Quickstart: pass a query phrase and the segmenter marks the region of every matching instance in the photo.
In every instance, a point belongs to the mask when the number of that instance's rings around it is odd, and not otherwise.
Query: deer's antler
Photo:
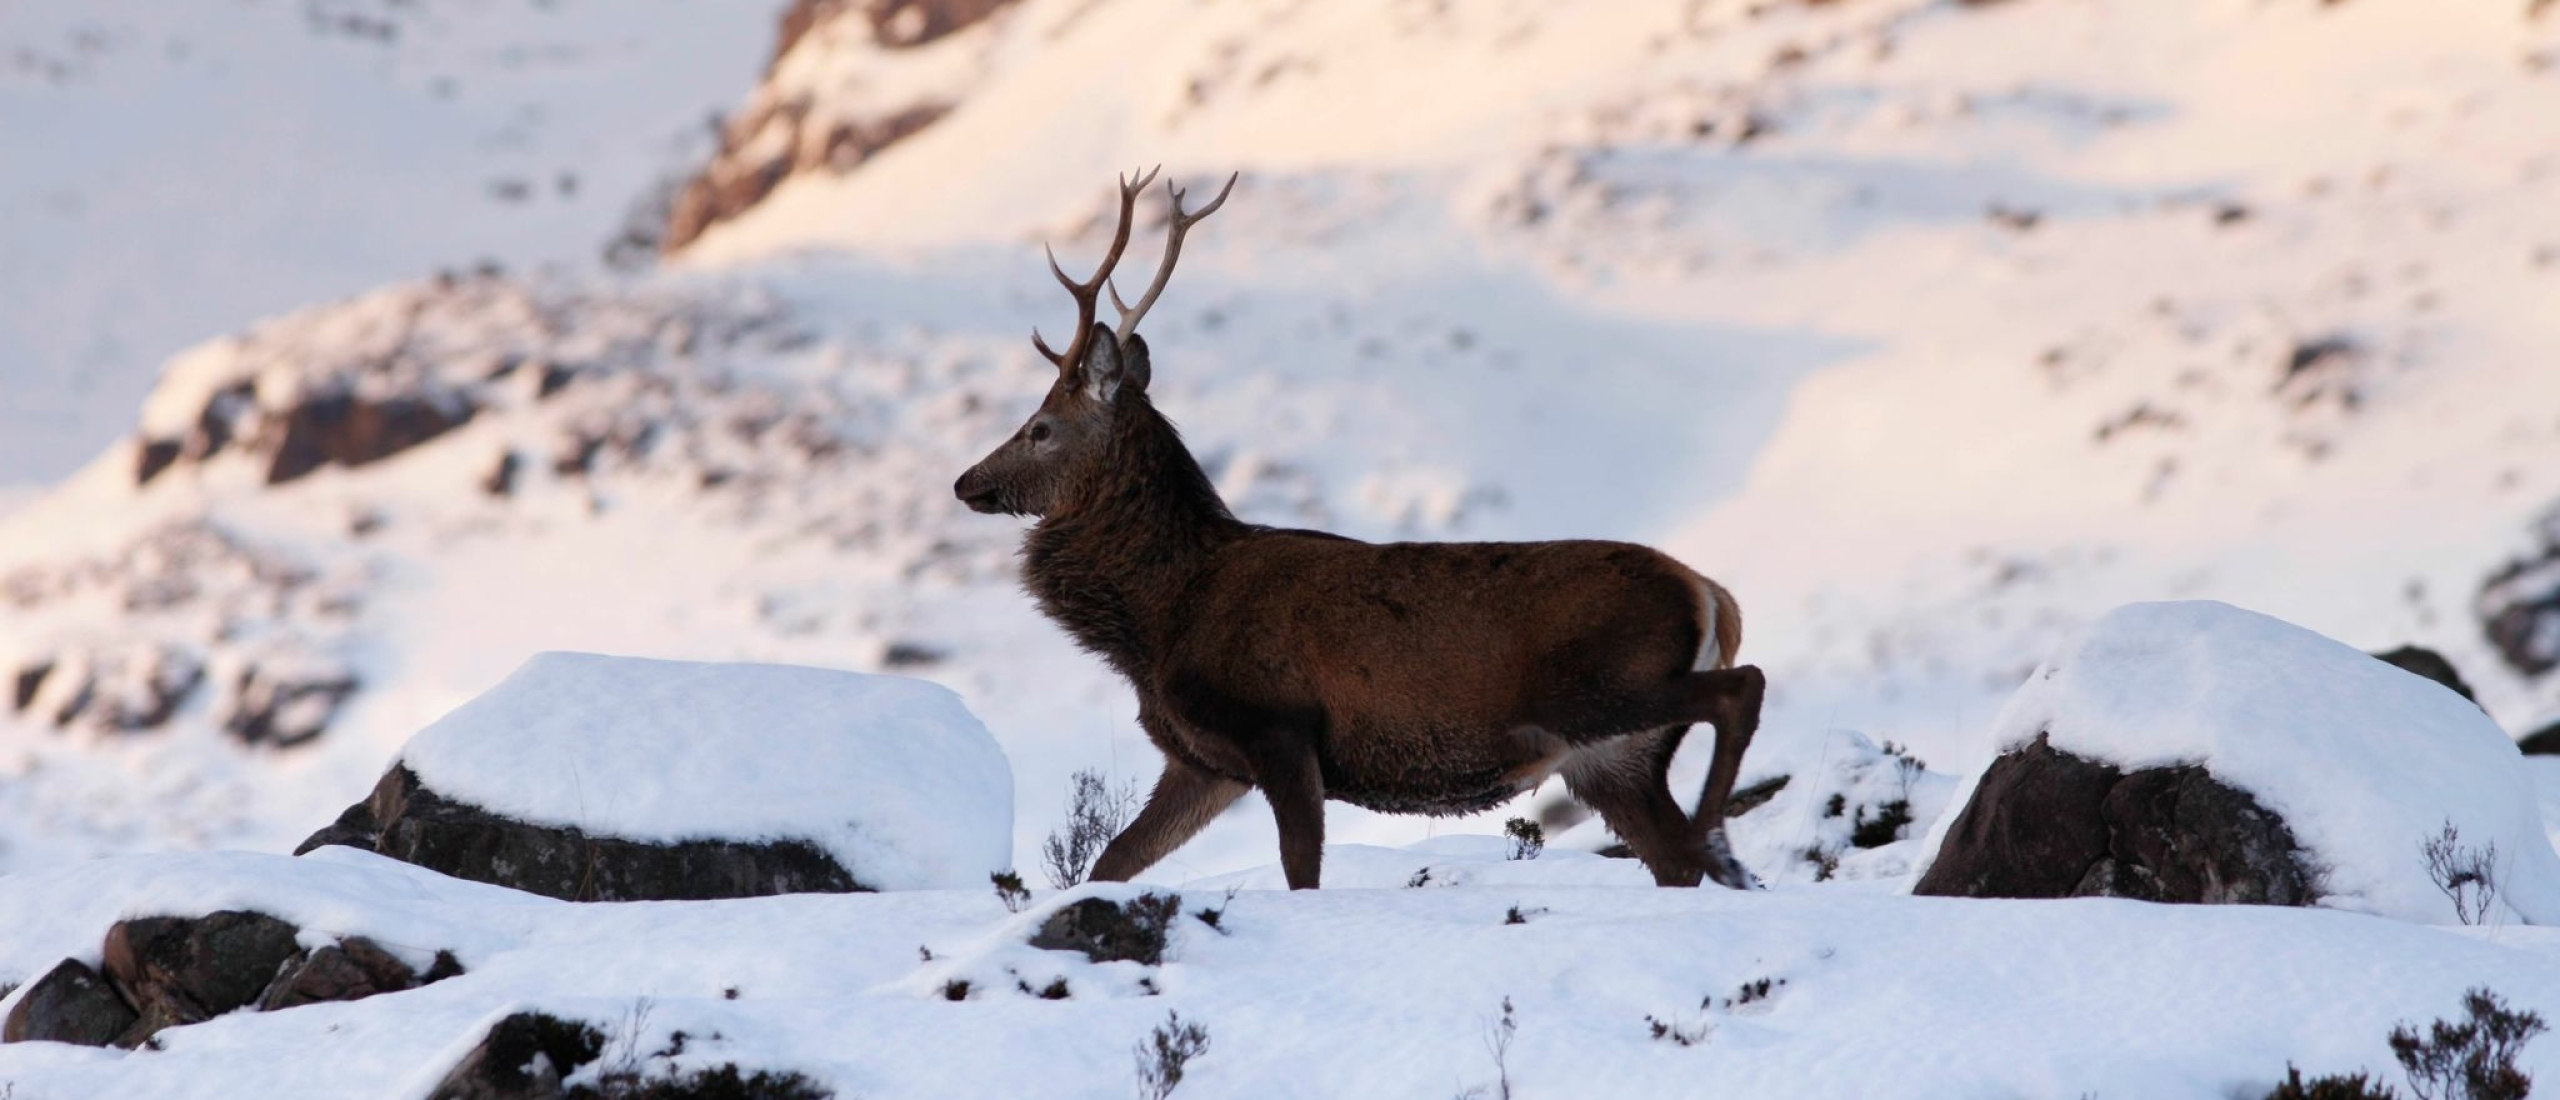
[[[1114,285],[1108,285],[1112,301],[1121,316],[1115,332],[1117,340],[1126,341],[1163,291],[1176,265],[1185,234],[1190,227],[1216,211],[1226,200],[1241,173],[1232,174],[1215,198],[1197,211],[1186,214],[1182,206],[1185,190],[1174,186],[1170,180],[1166,181],[1171,208],[1168,224],[1167,244],[1154,278],[1134,308],[1123,302]]]
[[[1090,332],[1095,322],[1098,298],[1125,249],[1131,232],[1135,200],[1155,178],[1159,169],[1151,168],[1133,183],[1126,174],[1119,178],[1120,196],[1116,227],[1110,246],[1095,272],[1088,280],[1081,282],[1071,279],[1060,267],[1053,251],[1043,244],[1052,272],[1077,303],[1078,317],[1075,333],[1064,353],[1053,351],[1035,329],[1032,338],[1036,348],[1065,374],[1079,369],[1088,350]]]

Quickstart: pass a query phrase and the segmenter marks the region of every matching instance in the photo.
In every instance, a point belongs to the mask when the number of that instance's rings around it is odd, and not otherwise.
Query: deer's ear
[[[1120,349],[1121,369],[1121,387],[1133,392],[1143,393],[1147,390],[1151,377],[1151,366],[1149,352],[1142,336],[1133,333]]]
[[[1087,396],[1106,405],[1114,401],[1123,389],[1143,393],[1150,378],[1150,368],[1146,349],[1142,340],[1133,334],[1128,344],[1121,344],[1107,327],[1097,323],[1090,332],[1082,377],[1083,388]]]

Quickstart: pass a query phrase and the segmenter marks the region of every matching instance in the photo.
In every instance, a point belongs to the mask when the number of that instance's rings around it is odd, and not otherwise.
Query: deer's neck
[[[1141,687],[1174,624],[1182,593],[1218,548],[1250,531],[1233,517],[1171,424],[1142,403],[1122,413],[1103,472],[1035,526],[1025,541],[1024,583],[1046,612],[1085,648],[1104,658]]]

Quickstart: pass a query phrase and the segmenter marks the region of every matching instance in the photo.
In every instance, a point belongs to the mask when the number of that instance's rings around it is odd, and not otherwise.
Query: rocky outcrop
[[[263,913],[227,909],[195,917],[164,916],[127,919],[110,926],[104,938],[100,968],[67,958],[35,983],[10,1011],[1,1041],[40,1040],[132,1048],[144,1045],[161,1031],[247,1008],[276,1010],[405,990],[463,973],[453,955],[439,951],[424,976],[368,939],[352,937],[308,951],[299,946],[300,932],[293,924]]]
[[[671,195],[659,247],[671,253],[693,242],[711,227],[749,211],[794,175],[817,172],[840,174],[853,171],[887,148],[927,128],[948,113],[968,87],[948,77],[906,89],[900,96],[872,98],[862,92],[873,81],[843,76],[876,56],[875,69],[894,65],[897,54],[929,48],[983,23],[1014,0],[797,0],[783,13],[775,53],[764,82],[746,105],[722,126],[716,154]],[[926,70],[958,74],[965,81],[965,67]]]
[[[2313,874],[2282,818],[2196,765],[2126,770],[2053,749],[2046,736],[2002,754],[1987,770],[1913,892],[1924,895],[2027,898],[2106,896],[2175,903],[2306,905],[2316,900]]]
[[[588,834],[576,828],[525,823],[452,799],[424,786],[409,768],[394,766],[367,800],[355,805],[295,849],[299,855],[329,844],[359,847],[449,875],[573,901],[697,900],[795,893],[843,893],[869,890],[827,853],[804,841],[747,842],[708,840],[662,843]]]

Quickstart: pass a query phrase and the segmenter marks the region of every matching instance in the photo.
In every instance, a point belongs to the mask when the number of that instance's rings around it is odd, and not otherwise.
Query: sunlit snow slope
[[[2560,502],[2560,22],[2502,1],[1613,3],[1605,19],[1528,4],[1031,0],[1020,4],[795,5],[785,52],[733,112],[715,157],[677,197],[674,271],[626,282],[473,277],[393,288],[190,352],[167,375],[134,436],[55,492],[0,519],[0,673],[54,667],[8,723],[0,867],[165,843],[288,845],[363,790],[404,737],[541,648],[890,668],[957,688],[1013,757],[1020,858],[1046,829],[1077,766],[1143,782],[1155,768],[1125,691],[1035,614],[1010,577],[1018,522],[970,515],[948,498],[949,479],[1018,424],[1047,382],[1025,336],[1071,316],[1037,256],[1048,239],[1073,271],[1098,255],[1112,172],[1158,161],[1187,186],[1245,172],[1150,321],[1156,396],[1246,516],[1381,538],[1615,537],[1657,542],[1732,586],[1749,614],[1745,656],[1772,670],[1774,706],[1746,777],[1872,751],[1837,728],[1897,738],[1946,771],[1986,759],[1992,707],[2072,627],[2125,600],[2207,596],[2270,612],[2360,646],[2438,645],[2515,733],[2560,713],[2560,684],[2537,658],[2539,518]],[[286,458],[316,394],[406,410],[435,431],[311,466]],[[1174,881],[1269,860],[1268,816],[1250,799],[1160,872]],[[1404,841],[1453,825],[1336,810],[1335,840]],[[2518,607],[2520,632],[2495,645],[2483,622]],[[1129,262],[1153,263],[1152,224]]]

